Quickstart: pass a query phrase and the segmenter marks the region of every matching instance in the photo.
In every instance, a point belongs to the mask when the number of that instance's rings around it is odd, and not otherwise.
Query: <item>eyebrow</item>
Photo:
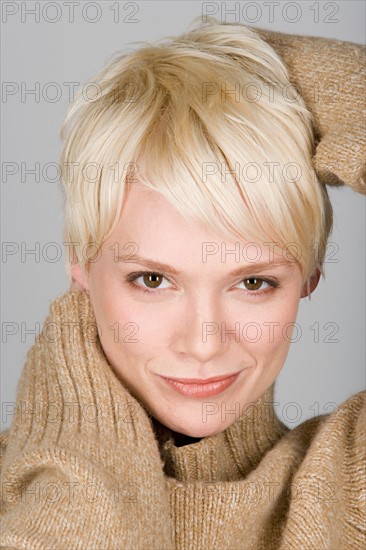
[[[127,263],[138,263],[146,266],[158,272],[166,273],[172,275],[180,275],[182,272],[167,264],[155,261],[151,259],[142,257],[137,254],[132,255],[117,256],[115,261]],[[251,273],[254,271],[267,270],[273,267],[278,267],[285,266],[293,268],[295,266],[295,262],[291,263],[283,258],[277,258],[272,261],[266,262],[254,262],[250,264],[243,265],[228,273],[228,276],[239,276],[245,274]],[[131,261],[127,261],[129,257]]]

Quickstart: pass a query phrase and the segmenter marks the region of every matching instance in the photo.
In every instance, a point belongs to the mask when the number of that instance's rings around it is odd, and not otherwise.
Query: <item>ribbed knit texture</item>
[[[2,487],[6,492],[5,504],[2,508],[1,528],[1,544],[27,549],[116,548],[167,548],[171,542],[168,493],[161,467],[158,447],[152,433],[151,422],[143,407],[128,393],[109,367],[99,341],[94,314],[87,294],[73,291],[54,301],[41,334],[27,355],[27,361],[19,383],[17,402],[19,406],[13,419],[2,469]],[[22,490],[28,491],[23,501],[19,500]]]
[[[69,291],[53,301],[42,331],[29,351],[17,390],[17,407],[10,430],[2,432],[1,503],[1,547],[21,549],[66,549],[105,550],[109,549],[250,550],[364,550],[366,543],[365,507],[366,391],[359,392],[340,405],[332,414],[315,417],[290,430],[276,416],[273,403],[274,383],[254,404],[250,404],[236,421],[223,432],[183,446],[177,446],[172,432],[149,415],[149,411],[129,393],[107,362],[95,326],[95,316],[86,292]]]
[[[362,45],[328,38],[296,35],[255,28],[259,35],[274,48],[287,66],[291,83],[295,85],[313,116],[314,130],[317,145],[313,161],[314,168],[320,181],[326,184],[337,186],[347,184],[356,191],[366,195],[366,48]]]

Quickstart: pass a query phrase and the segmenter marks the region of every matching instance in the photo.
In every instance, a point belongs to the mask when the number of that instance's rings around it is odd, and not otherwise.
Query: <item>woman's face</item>
[[[246,247],[246,241],[225,241],[217,234],[186,221],[162,195],[138,184],[133,184],[128,193],[118,225],[102,245],[100,258],[91,265],[85,279],[77,265],[73,270],[74,278],[88,291],[95,314],[101,343],[108,361],[119,378],[132,394],[149,409],[154,417],[174,431],[194,437],[204,437],[221,432],[237,420],[245,405],[258,399],[275,380],[286,359],[300,298],[305,296],[299,263],[289,263],[279,248],[262,245]],[[194,394],[198,386],[185,386],[187,393],[182,393],[163,378],[202,379],[227,376],[238,372],[232,384],[215,394]],[[140,275],[139,271],[152,271],[156,276]]]

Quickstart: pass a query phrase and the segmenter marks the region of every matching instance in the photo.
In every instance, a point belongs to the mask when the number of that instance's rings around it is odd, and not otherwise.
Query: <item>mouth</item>
[[[167,380],[184,384],[206,384],[215,382],[227,379],[236,375],[240,373],[238,372],[234,373],[232,373],[225,375],[208,378],[204,379],[205,378],[199,379],[201,378],[181,378],[161,377]]]
[[[221,393],[235,382],[240,373],[238,372],[233,374],[205,379],[184,378],[184,379],[171,378],[161,377],[170,387],[182,394],[191,397],[206,397],[219,394]]]

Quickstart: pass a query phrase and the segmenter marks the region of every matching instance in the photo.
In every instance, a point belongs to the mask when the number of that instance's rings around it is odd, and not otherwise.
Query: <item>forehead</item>
[[[257,241],[241,239],[234,235],[231,240],[224,236],[217,230],[186,218],[175,208],[173,204],[159,192],[150,189],[139,182],[129,186],[118,223],[108,240],[117,243],[122,247],[130,242],[131,247],[120,256],[128,256],[133,249],[133,257],[138,259],[140,264],[140,258],[146,258],[174,266],[177,271],[189,272],[190,268],[195,269],[209,269],[213,267],[217,270],[225,272],[230,271],[241,265],[249,264],[253,266],[257,264],[266,262],[276,267],[283,265],[293,266],[293,262],[288,262],[281,248],[273,244],[270,238],[266,241]]]

